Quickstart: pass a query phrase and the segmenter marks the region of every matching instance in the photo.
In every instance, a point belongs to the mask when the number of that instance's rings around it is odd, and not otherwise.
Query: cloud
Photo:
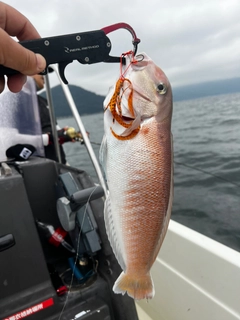
[[[234,77],[240,76],[239,49],[240,19],[239,21],[240,0],[181,0],[171,0],[165,1],[153,0],[143,1],[132,0],[125,5],[108,0],[93,0],[88,2],[59,0],[43,1],[35,0],[30,7],[28,0],[9,0],[8,4],[13,6],[27,16],[35,26],[43,37],[94,30],[122,21],[132,25],[141,41],[138,52],[144,51],[162,68],[169,78],[173,86]],[[94,65],[81,65],[75,62],[67,67],[66,72],[67,78],[71,84],[79,85],[88,90],[105,95],[110,87],[119,75],[119,65],[101,63]],[[118,55],[132,48],[131,35],[125,29],[109,34],[112,45],[111,54]],[[56,84],[55,77],[51,76],[54,85]]]

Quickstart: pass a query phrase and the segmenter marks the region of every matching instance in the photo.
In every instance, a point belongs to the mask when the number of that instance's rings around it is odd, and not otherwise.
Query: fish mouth
[[[135,88],[134,89],[135,94],[136,93],[142,98],[150,102],[152,101],[148,96],[143,93],[139,91]]]
[[[132,122],[134,119],[135,121],[135,118],[127,116],[121,115],[122,120],[127,123]]]

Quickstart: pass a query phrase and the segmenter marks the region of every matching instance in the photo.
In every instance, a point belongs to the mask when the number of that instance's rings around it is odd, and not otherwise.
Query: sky
[[[99,0],[84,1],[76,0],[10,0],[6,2],[17,9],[31,21],[42,37],[47,37],[101,29],[106,26],[120,22],[124,22],[132,26],[141,42],[138,47],[138,53],[145,52],[165,73],[174,87],[214,80],[221,80],[240,76],[240,0],[133,0],[129,1]],[[106,95],[110,86],[114,84],[120,73],[119,64],[112,64],[100,63],[89,65],[82,65],[76,61],[66,67],[65,75],[70,84],[77,85],[85,89],[102,95]],[[120,30],[108,35],[112,45],[110,54],[119,56],[123,53],[132,49],[132,36],[127,30]],[[52,74],[49,79],[52,86],[59,84],[56,75]]]

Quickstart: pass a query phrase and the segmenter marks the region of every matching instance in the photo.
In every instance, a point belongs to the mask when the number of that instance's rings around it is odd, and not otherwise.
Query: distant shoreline
[[[179,87],[173,88],[173,95],[174,101],[191,100],[191,99],[207,97],[208,96],[212,96],[224,94],[236,93],[240,92],[240,78],[231,78],[233,79],[228,79],[208,82]]]
[[[233,79],[228,79],[195,84],[172,88],[173,94],[173,100],[174,102],[186,100],[189,100],[211,96],[215,96],[223,94],[240,93],[240,78],[231,78]],[[93,114],[102,112],[102,108],[105,97],[86,90],[80,87],[73,85],[68,85],[80,114],[83,115]],[[61,118],[67,117],[71,117],[72,115],[66,99],[60,85],[59,85],[52,88],[52,95],[53,101],[56,117]],[[42,92],[41,95],[46,98],[46,92]]]

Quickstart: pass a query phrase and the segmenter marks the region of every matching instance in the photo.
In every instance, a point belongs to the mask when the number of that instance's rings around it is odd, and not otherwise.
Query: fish
[[[123,271],[114,283],[113,291],[118,294],[127,294],[135,300],[148,299],[153,298],[155,293],[153,281],[150,272],[151,267],[156,259],[168,228],[171,212],[173,197],[173,148],[171,128],[172,108],[172,91],[170,83],[163,71],[153,61],[145,52],[134,56],[126,57],[127,63],[122,67],[122,71],[115,85],[110,90],[104,101],[104,134],[99,153],[99,159],[105,174],[108,190],[104,206],[104,217],[107,235],[116,258]]]

